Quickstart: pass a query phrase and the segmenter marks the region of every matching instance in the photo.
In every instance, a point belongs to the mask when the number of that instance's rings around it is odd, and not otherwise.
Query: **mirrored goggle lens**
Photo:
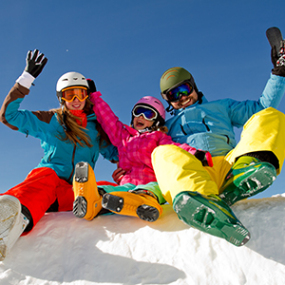
[[[193,91],[193,87],[188,83],[184,83],[167,92],[166,97],[167,95],[167,99],[171,102],[175,102],[179,100],[182,96],[186,96],[190,95]]]
[[[62,99],[68,102],[72,102],[75,98],[76,97],[77,97],[79,101],[83,101],[88,97],[87,88],[73,88],[71,89],[63,89],[62,92]]]
[[[138,117],[142,115],[143,115],[146,120],[155,120],[157,117],[157,113],[153,110],[152,109],[141,106],[136,106],[133,111],[133,115],[136,117]]]

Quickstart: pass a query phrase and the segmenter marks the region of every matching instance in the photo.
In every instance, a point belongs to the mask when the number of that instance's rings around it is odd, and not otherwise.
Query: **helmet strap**
[[[171,115],[175,114],[174,113],[173,109],[174,111],[174,109],[170,102],[167,101],[167,102],[169,105],[166,109],[167,112],[170,112]]]

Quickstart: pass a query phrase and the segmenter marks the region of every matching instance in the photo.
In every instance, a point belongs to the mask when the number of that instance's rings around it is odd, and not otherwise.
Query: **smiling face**
[[[133,121],[133,125],[134,129],[138,130],[137,131],[141,130],[145,130],[143,129],[148,128],[152,126],[154,122],[155,121],[146,120],[143,115],[142,115],[138,117],[134,117]]]
[[[66,100],[65,104],[67,108],[67,109],[72,110],[83,110],[83,107],[84,109],[86,102],[86,98],[84,101],[80,101],[76,96],[72,102],[67,102]]]
[[[193,92],[187,96],[183,96],[178,100],[180,101],[175,102],[171,102],[171,106],[172,105],[174,109],[179,109],[183,108],[184,109],[189,106],[195,104],[198,100],[198,95],[196,91],[194,89]]]

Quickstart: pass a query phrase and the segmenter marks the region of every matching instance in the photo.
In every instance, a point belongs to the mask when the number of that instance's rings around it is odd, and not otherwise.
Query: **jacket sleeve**
[[[285,78],[277,75],[271,74],[269,79],[261,96],[259,100],[260,104],[265,108],[272,107],[277,109],[284,95],[285,91]]]
[[[260,98],[256,101],[249,100],[245,101],[237,101],[228,99],[228,108],[229,108],[228,112],[232,122],[233,126],[242,127],[249,118],[256,113],[264,109],[269,107],[278,108],[281,101],[285,92],[285,78],[275,75],[271,74],[271,75]]]
[[[106,159],[110,160],[113,163],[119,162],[118,153],[117,147],[116,147],[112,145],[109,145],[107,146],[100,147],[100,152],[102,156]]]
[[[118,118],[114,113],[106,102],[100,97],[102,93],[98,92],[95,92],[90,95],[90,99],[94,105],[93,110],[96,115],[98,121],[108,136],[112,144],[118,147],[122,144],[122,140],[129,135],[129,133],[126,129],[125,126]]]
[[[12,129],[17,130],[28,135],[31,135],[35,137],[39,137],[44,134],[44,133],[48,127],[49,122],[54,113],[50,111],[46,111],[42,112],[41,111],[33,112],[26,110],[19,110],[19,106],[23,99],[29,92],[29,90],[18,83],[16,83],[12,88],[7,96],[4,101],[1,108],[0,115],[0,119],[2,123],[3,123]]]

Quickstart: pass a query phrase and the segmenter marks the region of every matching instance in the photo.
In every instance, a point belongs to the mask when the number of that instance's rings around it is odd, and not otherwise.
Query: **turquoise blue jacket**
[[[174,116],[167,121],[168,133],[176,143],[186,143],[195,148],[209,151],[214,156],[224,156],[235,147],[237,143],[235,138],[234,127],[241,128],[252,115],[268,107],[272,107],[277,108],[285,92],[285,78],[271,74],[266,86],[260,98],[256,101],[246,100],[248,101],[238,101],[230,99],[225,99],[209,102],[203,95],[201,103],[196,103],[184,109],[174,110]]]
[[[40,139],[44,154],[39,164],[36,168],[43,167],[53,168],[59,177],[71,183],[72,181],[75,166],[78,162],[83,161],[88,162],[93,169],[100,153],[106,158],[112,161],[118,161],[117,150],[113,145],[106,147],[99,147],[99,134],[95,127],[97,122],[95,114],[89,115],[87,123],[87,129],[86,133],[90,136],[93,147],[87,147],[76,146],[69,141],[65,141],[59,140],[60,136],[64,136],[64,129],[57,119],[57,114],[53,111],[41,111],[33,112],[26,110],[18,110],[23,98],[29,93],[29,89],[26,88],[17,83],[16,83],[7,96],[2,106],[0,117],[1,121],[8,126],[13,129]]]

